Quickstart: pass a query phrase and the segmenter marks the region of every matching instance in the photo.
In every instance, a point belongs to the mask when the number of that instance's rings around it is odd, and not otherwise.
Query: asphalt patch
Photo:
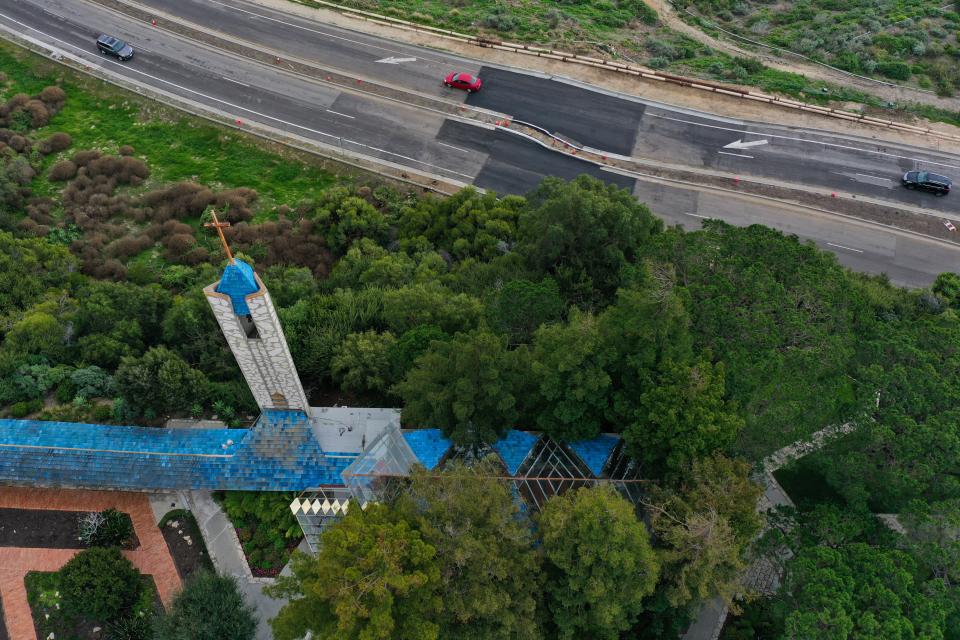
[[[606,171],[591,163],[547,149],[534,142],[500,129],[491,130],[470,125],[461,122],[446,120],[438,132],[437,139],[457,146],[487,154],[489,158],[473,182],[479,187],[495,191],[500,194],[524,195],[536,188],[545,176],[554,176],[569,180],[583,174],[588,174],[609,183],[632,190],[636,181],[632,178]]]
[[[471,106],[488,109],[507,114],[516,119],[530,123],[589,147],[627,156],[632,152],[639,125],[644,114],[645,105],[556,81],[484,66],[477,75],[484,81],[481,91],[469,95],[466,102]]]

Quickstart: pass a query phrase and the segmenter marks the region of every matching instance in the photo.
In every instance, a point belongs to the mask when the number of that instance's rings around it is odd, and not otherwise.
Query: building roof
[[[260,290],[253,268],[243,260],[233,259],[225,268],[215,290],[230,297],[233,304],[234,310],[237,315],[246,315],[250,313],[245,297]]]
[[[510,475],[515,475],[518,469],[527,457],[539,438],[539,435],[533,433],[515,430],[510,430],[505,437],[495,443],[492,447],[504,462]]]
[[[402,436],[419,461],[428,470],[434,470],[444,456],[449,450],[452,444],[450,440],[443,436],[439,429],[419,429],[411,431],[404,431]]]
[[[595,477],[600,477],[610,455],[620,440],[618,436],[607,434],[602,434],[592,439],[568,443],[568,447],[586,464]]]

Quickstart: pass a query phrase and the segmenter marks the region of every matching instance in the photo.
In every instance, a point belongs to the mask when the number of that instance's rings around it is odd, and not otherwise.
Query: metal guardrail
[[[782,107],[904,132],[919,134],[939,139],[960,142],[960,135],[941,132],[928,127],[922,127],[874,117],[855,112],[819,106],[760,92],[742,89],[709,81],[662,73],[648,68],[531,45],[509,42],[422,25],[392,17],[352,8],[325,0],[311,0],[299,4],[313,8],[318,5],[371,22],[435,35],[484,48],[489,48],[604,69],[649,80],[660,81],[699,90],[775,105]]]

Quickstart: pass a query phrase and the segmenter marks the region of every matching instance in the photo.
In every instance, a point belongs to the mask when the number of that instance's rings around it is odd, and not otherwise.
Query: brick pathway
[[[161,533],[155,523],[147,494],[122,492],[75,490],[54,490],[27,488],[0,487],[0,507],[80,511],[99,511],[111,507],[130,515],[140,544],[139,549],[122,552],[142,573],[153,577],[163,604],[168,606],[181,584],[174,564]],[[31,570],[56,571],[75,554],[78,550],[38,549],[0,547],[0,593],[8,634],[12,640],[36,640],[34,628],[24,584],[24,575]]]

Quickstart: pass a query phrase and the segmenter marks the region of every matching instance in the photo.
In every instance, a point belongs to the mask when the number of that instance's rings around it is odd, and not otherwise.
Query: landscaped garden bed
[[[296,493],[258,492],[216,492],[214,497],[221,505],[234,526],[252,575],[256,577],[276,577],[287,563],[292,553],[303,539],[301,528],[288,507]]]
[[[185,580],[200,570],[213,570],[213,566],[200,531],[193,514],[188,510],[178,509],[169,512],[161,519],[159,526],[177,570],[181,580]]]
[[[91,512],[29,509],[0,508],[0,547],[48,548],[55,549],[84,549],[94,545],[85,540],[81,534],[81,519],[89,516]],[[128,514],[120,513],[119,517],[127,521],[131,533],[128,542],[122,548],[131,549],[139,548],[139,541],[136,537]]]
[[[37,637],[43,639],[52,637],[58,640],[93,640],[104,637],[135,637],[120,632],[136,626],[148,629],[153,616],[163,610],[153,578],[140,573],[114,549],[91,549],[80,553],[94,555],[82,558],[79,554],[58,572],[29,572],[24,580]]]

